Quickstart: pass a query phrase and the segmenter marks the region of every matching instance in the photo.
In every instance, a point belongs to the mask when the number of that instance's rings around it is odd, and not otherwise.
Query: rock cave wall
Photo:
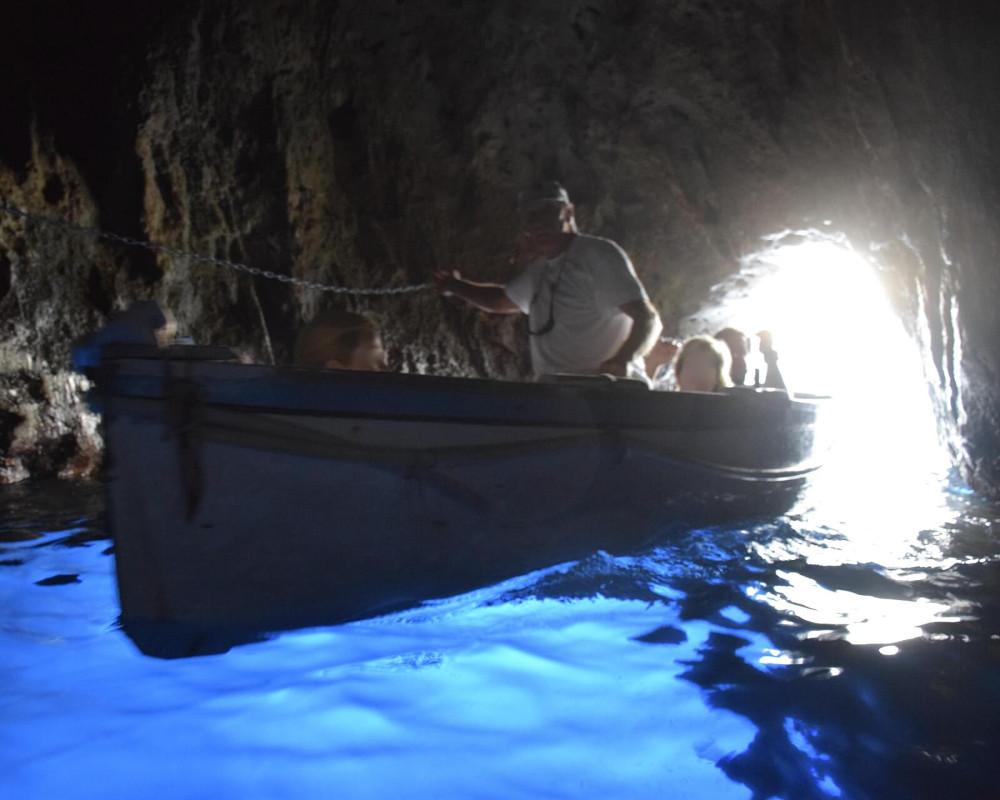
[[[475,280],[505,280],[512,272],[513,194],[533,177],[559,177],[576,200],[581,229],[615,239],[629,251],[670,332],[766,235],[830,222],[879,270],[902,318],[923,350],[943,432],[967,477],[983,492],[1000,488],[997,329],[998,156],[991,139],[1000,122],[1000,64],[991,40],[1000,12],[993,4],[898,0],[769,0],[653,3],[601,0],[402,3],[394,0],[189,0],[152,10],[116,0],[83,10],[47,1],[0,10],[0,96],[8,113],[0,137],[0,194],[3,204],[305,279],[353,287],[389,287],[425,282],[433,268],[456,268]],[[385,297],[338,296],[79,236],[0,213],[0,441],[5,449],[0,481],[44,474],[82,475],[97,469],[101,440],[80,401],[81,383],[67,368],[70,342],[136,299],[155,298],[175,313],[182,335],[235,347],[245,360],[287,362],[296,328],[320,308],[337,303],[371,312],[382,325],[393,369],[504,378],[523,376],[528,368],[523,320],[482,314],[428,291]]]

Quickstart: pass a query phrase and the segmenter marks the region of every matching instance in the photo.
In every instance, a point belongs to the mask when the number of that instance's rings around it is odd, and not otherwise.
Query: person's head
[[[535,184],[518,194],[518,219],[520,236],[530,245],[542,250],[558,246],[564,235],[577,232],[574,214],[574,208],[564,187],[554,180]]]
[[[674,370],[678,388],[682,391],[709,392],[718,391],[732,385],[730,374],[731,358],[727,347],[716,339],[706,336],[696,336],[685,341],[674,360]]]
[[[373,371],[382,371],[386,369],[385,355],[380,335],[372,320],[361,314],[338,309],[322,312],[303,328],[297,339],[294,351],[296,365],[322,368]]]
[[[725,343],[730,353],[731,359],[730,376],[734,385],[743,385],[747,374],[747,358],[751,349],[751,341],[747,334],[737,329],[730,327],[726,327],[716,333],[715,338]]]

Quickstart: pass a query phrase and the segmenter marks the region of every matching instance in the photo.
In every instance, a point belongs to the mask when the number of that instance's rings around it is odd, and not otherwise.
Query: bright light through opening
[[[869,265],[857,253],[830,242],[816,242],[779,248],[767,253],[765,260],[774,271],[758,283],[743,307],[734,309],[736,326],[754,333],[763,327],[772,331],[786,377],[794,390],[839,395],[915,389],[914,378],[921,382],[916,350],[904,333]],[[927,394],[921,383],[920,394]]]
[[[838,422],[837,443],[817,481],[822,484],[825,510],[836,514],[836,522],[853,523],[870,532],[875,527],[884,542],[893,530],[906,539],[945,520],[941,489],[929,491],[931,483],[938,487],[950,464],[937,438],[935,420],[918,350],[892,309],[870,265],[855,252],[829,240],[771,249],[748,262],[748,272],[760,274],[744,298],[723,300],[726,323],[753,334],[764,328],[772,332],[783,376],[792,391],[835,396]],[[750,361],[748,382],[753,380],[755,366],[764,371],[764,363]]]

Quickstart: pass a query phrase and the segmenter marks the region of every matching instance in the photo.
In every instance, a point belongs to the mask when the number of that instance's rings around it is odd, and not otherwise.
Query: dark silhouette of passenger
[[[773,345],[773,338],[771,332],[767,330],[761,330],[757,335],[759,342],[759,348],[766,366],[766,375],[762,385],[769,388],[783,389],[787,391],[787,387],[778,365],[778,354]]]
[[[715,338],[725,343],[729,350],[731,359],[730,375],[733,385],[738,386],[744,385],[748,369],[747,364],[747,358],[751,351],[751,341],[749,336],[744,332],[732,327],[726,327],[715,333]]]

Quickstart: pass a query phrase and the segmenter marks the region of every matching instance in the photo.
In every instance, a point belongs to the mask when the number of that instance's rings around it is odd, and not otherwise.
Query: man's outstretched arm
[[[454,295],[476,307],[489,312],[498,313],[515,313],[520,311],[516,304],[508,297],[502,285],[489,283],[479,283],[462,279],[458,271],[437,270],[431,278],[437,290],[444,296]]]

